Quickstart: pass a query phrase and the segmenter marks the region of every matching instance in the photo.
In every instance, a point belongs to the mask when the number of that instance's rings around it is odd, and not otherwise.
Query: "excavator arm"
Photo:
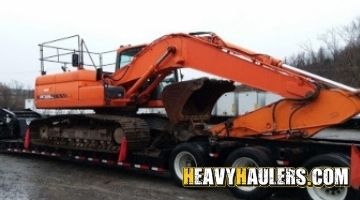
[[[338,89],[321,89],[317,97],[313,99],[302,100],[284,99],[267,106],[241,116],[232,119],[224,123],[219,124],[211,128],[212,134],[221,137],[236,137],[259,136],[271,139],[280,139],[302,137],[310,137],[323,129],[333,125],[339,124],[351,118],[359,113],[360,103],[358,96]]]

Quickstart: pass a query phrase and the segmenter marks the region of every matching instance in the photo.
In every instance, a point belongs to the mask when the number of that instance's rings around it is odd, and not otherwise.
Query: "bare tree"
[[[12,94],[11,90],[7,85],[0,83],[0,106],[4,108],[10,108],[10,107],[12,100]]]
[[[320,41],[322,41],[326,47],[326,48],[330,53],[332,55],[332,59],[335,60],[338,53],[340,49],[340,42],[339,33],[338,35],[339,30],[334,28],[331,29],[327,31],[327,32],[323,34],[319,37]]]
[[[359,45],[360,43],[360,17],[358,17],[358,18],[352,21],[349,25],[342,27],[341,31],[339,32],[339,36],[344,40],[349,47],[353,47]]]
[[[310,65],[317,62],[317,59],[316,52],[313,47],[313,45],[311,41],[312,40],[307,40],[307,41],[301,44],[300,47],[302,49],[305,51],[306,55],[305,54],[306,59],[306,63]]]

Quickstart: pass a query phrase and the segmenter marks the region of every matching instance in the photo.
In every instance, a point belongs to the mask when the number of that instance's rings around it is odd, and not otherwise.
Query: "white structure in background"
[[[234,92],[226,93],[218,100],[214,107],[212,114],[218,116],[232,116],[241,115],[252,111],[256,109],[272,103],[282,98],[277,95],[260,91],[240,91]]]
[[[151,113],[160,114],[166,114],[166,112],[164,108],[140,108],[137,113],[142,114],[147,114]]]
[[[239,91],[237,92],[232,92],[224,94],[217,102],[214,107],[212,114],[218,116],[232,116],[241,115],[279,100],[281,97],[277,95],[260,91]],[[78,114],[93,113],[93,110],[64,110],[42,109],[36,109],[34,103],[34,99],[25,99],[25,108],[33,110],[45,115],[71,114]],[[165,109],[163,108],[141,108],[137,113],[147,113],[166,114]]]
[[[277,101],[283,97],[277,95],[260,91],[239,91],[237,92],[232,92],[226,93],[218,100],[213,109],[212,114],[216,116],[234,116],[241,115]],[[161,108],[145,109],[139,109],[139,113],[149,113],[166,114],[165,109]]]

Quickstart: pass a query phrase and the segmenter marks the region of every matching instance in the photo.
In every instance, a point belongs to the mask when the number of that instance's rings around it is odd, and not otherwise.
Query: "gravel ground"
[[[99,199],[103,200],[112,199],[137,199],[141,200],[174,199],[202,199],[204,200],[235,199],[228,190],[219,188],[205,189],[185,189],[174,185],[168,174],[160,175],[144,173],[139,171],[117,169],[59,160],[46,158],[39,156],[22,155],[12,154],[0,154],[0,200],[26,200],[30,199],[39,200],[45,199],[60,200],[83,200]],[[278,194],[271,198],[272,200],[295,199],[291,193],[287,192],[283,194]]]

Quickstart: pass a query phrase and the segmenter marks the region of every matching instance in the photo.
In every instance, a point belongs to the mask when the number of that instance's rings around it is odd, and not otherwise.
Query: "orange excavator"
[[[342,166],[350,166],[354,169],[359,169],[358,152],[359,141],[343,141],[317,140],[312,138],[321,130],[346,123],[360,112],[360,103],[359,90],[284,64],[276,58],[248,50],[225,41],[212,32],[198,32],[187,34],[172,34],[163,36],[149,44],[133,46],[122,46],[117,51],[115,72],[111,73],[104,71],[101,66],[96,66],[94,70],[85,68],[83,51],[75,51],[72,55],[72,65],[78,69],[47,75],[42,65],[42,75],[36,79],[35,92],[35,103],[37,108],[46,109],[92,109],[96,113],[79,115],[60,115],[34,120],[30,125],[31,140],[28,141],[31,145],[76,151],[86,155],[90,152],[94,154],[119,155],[118,163],[128,161],[149,165],[149,160],[161,158],[163,165],[179,182],[182,178],[182,167],[207,165],[211,160],[216,160],[219,165],[236,166],[266,166],[281,165],[313,167],[315,158],[321,165]],[[285,97],[274,103],[245,114],[212,123],[211,111],[218,98],[225,93],[234,91],[236,82]],[[309,199],[324,199],[328,194],[345,199],[350,199],[357,195],[357,190],[348,188],[333,192],[315,188],[318,192],[312,192],[312,189],[305,189],[304,196]],[[230,190],[237,196],[243,198],[260,199],[269,194],[269,188],[255,188],[237,187]],[[205,78],[183,81],[179,72],[183,68],[190,68],[220,77],[222,80]],[[139,108],[165,108],[166,116],[136,113]],[[359,176],[353,173],[351,178],[353,187],[358,189],[360,182]]]
[[[208,130],[212,135],[220,137],[264,137],[270,139],[279,139],[293,137],[308,137],[312,136],[324,128],[341,123],[358,114],[360,110],[360,99],[358,95],[358,90],[286,65],[279,60],[269,56],[253,52],[226,42],[219,37],[212,33],[195,33],[191,34],[173,34],[164,36],[147,45],[121,48],[117,51],[118,55],[116,70],[113,74],[102,73],[100,68],[96,71],[83,69],[80,62],[76,64],[78,71],[42,76],[36,79],[35,101],[37,108],[51,109],[70,109],[89,108],[94,109],[98,112],[110,114],[131,107],[165,107],[170,121],[176,123],[183,121],[200,121],[207,118],[211,111],[212,105],[219,96],[233,89],[232,82],[237,82],[256,88],[281,95],[285,99],[242,116],[238,116],[226,122],[214,126]],[[186,82],[180,82],[170,85],[163,91],[162,98],[152,100],[151,96],[164,78],[182,68],[190,68],[218,76],[231,82],[202,80]],[[132,61],[120,67],[123,57],[132,56]]]

